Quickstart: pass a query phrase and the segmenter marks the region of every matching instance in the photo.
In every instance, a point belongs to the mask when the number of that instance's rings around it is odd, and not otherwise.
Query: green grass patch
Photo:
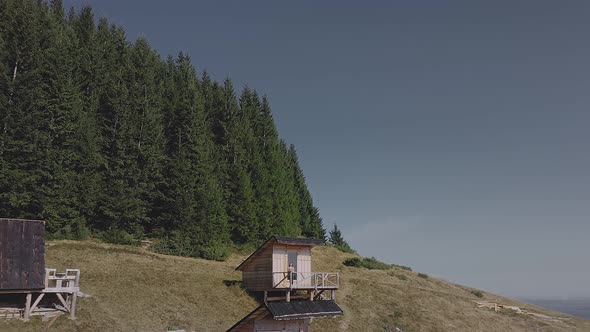
[[[343,252],[352,254],[356,254],[358,253],[347,244],[344,245],[334,245],[335,248]]]
[[[344,265],[352,267],[363,267],[372,270],[387,270],[392,268],[392,265],[388,264],[382,262],[377,260],[376,258],[372,257],[360,258],[356,257],[347,259],[343,262]]]
[[[403,270],[408,271],[413,271],[410,267],[402,265],[393,264],[389,264],[382,262],[378,260],[374,257],[356,257],[352,258],[349,258],[343,261],[344,266],[357,267],[363,267],[372,270],[388,270],[394,268]]]
[[[125,245],[138,246],[141,244],[141,239],[123,230],[115,228],[109,228],[109,229],[98,234],[98,238],[105,242],[115,244]]]
[[[484,296],[484,292],[483,292],[479,290],[474,290],[476,289],[472,290],[469,292],[479,298],[482,298]]]
[[[408,266],[394,264],[390,264],[392,265],[392,267],[407,271],[412,271],[412,268]]]

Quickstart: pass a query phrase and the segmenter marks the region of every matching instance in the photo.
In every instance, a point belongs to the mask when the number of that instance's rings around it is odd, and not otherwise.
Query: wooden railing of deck
[[[273,272],[273,288],[305,289],[335,289],[339,288],[339,273],[333,272]]]
[[[80,269],[66,269],[65,273],[58,273],[56,269],[52,269],[46,268],[45,284],[45,288],[42,292],[49,293],[70,293],[79,292]]]

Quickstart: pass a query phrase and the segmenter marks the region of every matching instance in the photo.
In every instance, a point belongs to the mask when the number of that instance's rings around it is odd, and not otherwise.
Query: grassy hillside
[[[162,331],[181,328],[198,331],[224,331],[257,306],[257,302],[232,281],[240,280],[242,275],[234,269],[247,255],[233,255],[226,263],[159,255],[137,248],[90,242],[59,241],[47,243],[47,266],[62,269],[75,267],[82,269],[81,286],[83,291],[94,297],[80,299],[78,317],[75,322],[61,316],[50,329],[56,331]],[[387,271],[371,270],[342,266],[342,260],[353,256],[328,247],[320,247],[313,250],[313,269],[319,271],[337,271],[341,273],[341,287],[335,298],[345,311],[344,317],[318,319],[313,322],[314,331],[389,331],[399,327],[406,331],[590,331],[590,322],[485,293],[482,299],[477,298],[469,289],[433,278],[423,278],[412,272],[395,269]],[[484,300],[516,305],[539,313],[565,318],[555,321],[521,315],[505,311],[498,312],[476,307],[474,300]],[[45,323],[36,317],[29,323],[18,321],[0,321],[0,331],[40,331]]]

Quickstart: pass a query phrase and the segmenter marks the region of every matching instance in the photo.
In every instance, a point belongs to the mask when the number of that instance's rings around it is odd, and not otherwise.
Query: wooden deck
[[[13,307],[0,308],[0,318],[13,318],[16,316],[28,321],[32,315],[54,316],[59,313],[68,312],[71,319],[75,319],[78,293],[80,290],[79,286],[80,274],[80,269],[66,269],[64,273],[59,273],[54,269],[45,269],[45,273],[44,288],[36,290],[1,290],[0,294],[25,294],[25,308]],[[38,307],[46,294],[54,294],[60,303],[60,305],[53,308],[44,308]]]

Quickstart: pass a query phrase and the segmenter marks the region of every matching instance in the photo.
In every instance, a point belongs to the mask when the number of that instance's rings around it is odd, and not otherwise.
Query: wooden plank
[[[61,293],[55,293],[58,298],[63,305],[65,309],[69,312],[71,312],[71,308],[69,304],[66,302]]]
[[[29,311],[30,311],[31,314],[36,308],[39,303],[44,296],[46,294],[42,293],[41,292],[35,301],[31,306]]]
[[[256,258],[249,263],[244,269],[242,275],[244,287],[249,290],[256,291],[260,291],[272,288],[272,248],[268,247],[259,253]]]
[[[44,329],[43,332],[49,331],[49,330],[52,325],[61,314],[61,312],[58,312],[57,314],[53,316],[47,325]]]
[[[275,296],[271,297],[267,297],[267,301],[282,301],[286,300],[286,296]],[[304,299],[309,299],[309,297],[307,294],[303,294],[301,295],[290,295],[290,299],[301,299],[306,300]]]
[[[0,221],[0,290],[5,288],[8,286],[8,282],[7,278],[8,274],[5,272],[8,268],[8,259],[7,250],[8,248],[7,243],[9,230],[9,226],[8,222],[4,222]]]
[[[70,319],[72,320],[76,319],[76,314],[77,296],[77,292],[75,292],[71,295],[70,314]]]
[[[21,227],[22,240],[18,247],[19,252],[20,268],[20,284],[22,289],[30,289],[32,285],[33,265],[33,254],[34,250],[33,245],[34,245],[33,240],[31,223],[26,222],[22,222]]]
[[[35,223],[32,234],[33,238],[33,264],[32,269],[33,273],[31,285],[31,288],[44,287],[45,269],[45,227],[44,223]]]
[[[9,229],[8,254],[9,263],[8,264],[8,284],[9,288],[16,289],[22,289],[22,284],[20,279],[21,273],[21,266],[19,263],[20,257],[20,243],[22,240],[22,236],[21,223],[9,221]]]

